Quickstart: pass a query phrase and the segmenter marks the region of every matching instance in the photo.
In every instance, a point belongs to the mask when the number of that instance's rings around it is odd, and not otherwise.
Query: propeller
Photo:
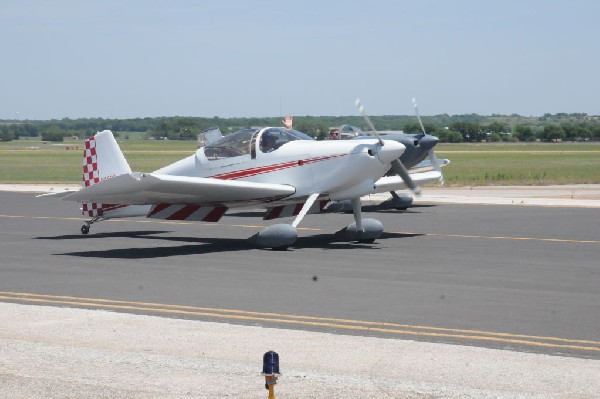
[[[435,171],[441,172],[441,169],[433,148],[428,151],[428,157],[430,158],[433,167]],[[417,103],[416,98],[412,98],[413,107],[414,107],[416,115],[424,137],[427,136],[427,133],[422,122],[419,112]],[[441,184],[444,185],[444,181],[443,174],[441,174],[440,181]]]
[[[379,142],[383,147],[384,143],[383,140],[382,140],[366,112],[365,113],[365,108],[362,104],[359,98],[357,98],[355,102],[355,104],[361,114],[367,123],[373,133],[379,141]]]
[[[421,119],[418,109],[418,105],[416,101],[416,98],[412,98],[413,107],[414,107],[417,118],[422,131],[424,136],[428,135],[427,134]]]
[[[421,194],[421,189],[415,184],[407,170],[398,158],[395,158],[391,163],[391,168],[396,174],[402,178],[408,188],[417,196]],[[384,141],[381,138],[370,119],[368,115],[366,114],[365,109],[358,97],[354,103],[377,139],[382,146],[384,145]]]

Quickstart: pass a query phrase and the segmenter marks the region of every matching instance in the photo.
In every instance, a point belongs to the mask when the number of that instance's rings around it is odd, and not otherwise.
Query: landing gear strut
[[[98,215],[90,220],[85,222],[85,223],[81,228],[81,232],[83,235],[87,235],[89,233],[90,227],[93,223],[99,220],[100,218]]]
[[[351,200],[354,214],[355,222],[338,232],[342,237],[348,241],[356,241],[362,243],[372,243],[383,233],[383,226],[381,222],[375,219],[368,218],[363,220],[362,216],[361,207],[361,202],[360,198],[355,198]]]

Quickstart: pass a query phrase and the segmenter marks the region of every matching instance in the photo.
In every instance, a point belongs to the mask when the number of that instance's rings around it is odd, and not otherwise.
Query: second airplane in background
[[[377,131],[357,99],[357,106],[372,130],[366,133],[358,127],[350,125],[343,125],[337,129],[339,140],[358,140],[371,139],[375,137],[380,137],[386,140],[397,141],[405,146],[405,151],[400,155],[399,160],[410,172],[420,172],[428,170],[435,170],[441,173],[439,181],[443,185],[443,175],[440,168],[447,165],[451,162],[447,159],[438,159],[433,149],[440,140],[436,137],[427,133],[420,118],[416,101],[413,97],[412,101],[419,124],[422,129],[422,133],[405,133],[401,131]],[[413,202],[413,197],[409,194],[390,191],[391,197],[377,206],[381,209],[389,209],[406,210]],[[351,212],[352,208],[348,201],[338,201],[330,204],[326,210],[333,211]],[[394,174],[394,170],[390,170],[387,175]]]

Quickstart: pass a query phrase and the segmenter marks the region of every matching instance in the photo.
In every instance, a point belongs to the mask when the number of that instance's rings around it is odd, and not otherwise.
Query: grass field
[[[600,143],[565,143],[501,144],[484,143],[480,144],[440,144],[436,148],[437,157],[451,159],[451,164],[443,169],[447,186],[499,185],[544,185],[555,184],[600,183]],[[34,140],[0,142],[0,183],[80,183],[83,141],[68,141],[58,144],[52,144]],[[120,140],[121,147],[132,169],[136,171],[152,171],[194,153],[197,143],[190,141],[131,140]]]
[[[487,144],[441,144],[436,147],[436,156],[451,159],[451,164],[444,169],[445,180],[447,185],[463,186],[476,185],[535,185],[600,183],[600,143],[588,143],[582,144],[560,143],[506,144]]]

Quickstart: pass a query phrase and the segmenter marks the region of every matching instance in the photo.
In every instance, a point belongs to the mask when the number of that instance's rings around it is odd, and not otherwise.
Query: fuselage
[[[314,193],[327,194],[334,197],[339,193],[352,193],[352,189],[360,185],[365,189],[357,189],[357,194],[366,195],[358,191],[367,191],[390,167],[390,162],[401,155],[406,147],[395,141],[384,141],[383,147],[377,139],[325,141],[316,141],[298,132],[277,128],[265,128],[263,129],[249,129],[229,135],[209,146],[198,149],[194,155],[160,169],[156,173],[184,176],[248,181],[262,183],[288,184],[296,188],[296,192],[290,199],[309,196]],[[267,149],[264,144],[267,135],[275,136],[278,143],[274,149]]]

